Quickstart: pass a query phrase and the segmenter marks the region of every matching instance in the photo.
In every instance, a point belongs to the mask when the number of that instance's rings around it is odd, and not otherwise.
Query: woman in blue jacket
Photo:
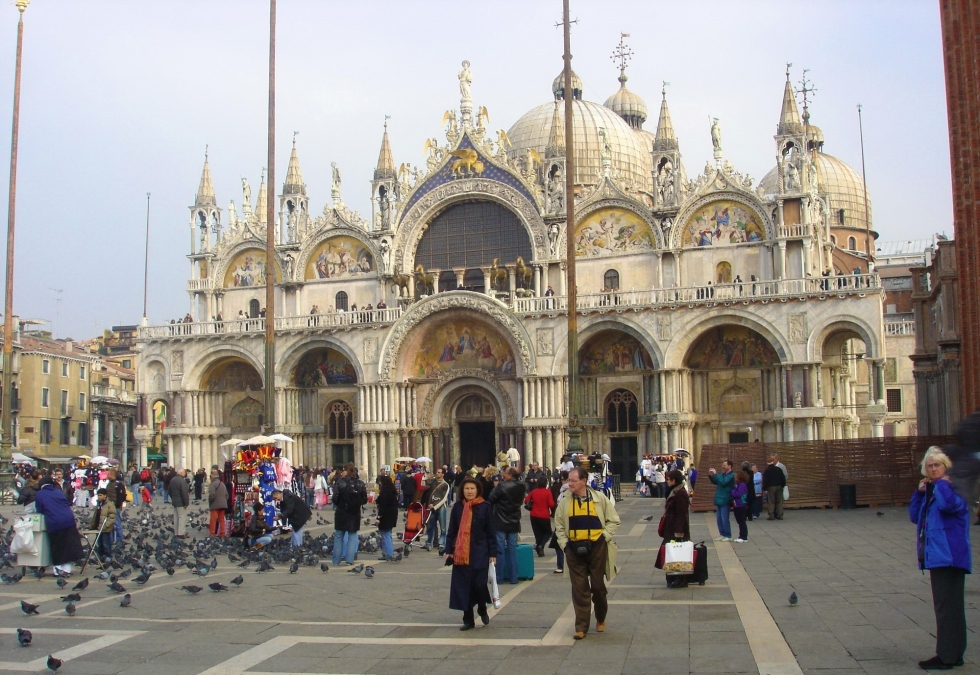
[[[925,670],[943,670],[962,665],[967,642],[967,629],[965,613],[965,574],[972,572],[969,534],[970,512],[966,501],[955,492],[946,471],[952,466],[949,458],[939,447],[931,446],[922,460],[921,470],[924,477],[912,497],[909,509],[910,518],[917,526],[917,551],[920,570],[929,569],[937,624],[936,656],[918,663]]]

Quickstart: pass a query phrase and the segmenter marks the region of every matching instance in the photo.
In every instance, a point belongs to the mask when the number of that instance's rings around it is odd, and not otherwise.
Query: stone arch
[[[250,394],[246,396],[232,406],[228,414],[228,424],[233,434],[246,431],[253,431],[261,429],[265,416],[265,404]]]
[[[658,225],[651,213],[640,204],[627,199],[600,199],[586,206],[580,211],[576,210],[575,230],[595,212],[607,209],[616,208],[628,211],[644,222],[650,229],[655,241],[654,248],[658,251],[668,247],[662,230]],[[563,220],[559,225],[559,230],[555,246],[562,258],[567,248],[567,228]]]
[[[485,295],[466,291],[455,291],[436,294],[413,304],[394,325],[388,334],[382,347],[379,362],[379,376],[382,381],[391,381],[395,377],[403,347],[407,338],[417,326],[430,317],[446,310],[468,310],[486,316],[492,325],[501,329],[501,333],[510,339],[515,358],[515,371],[517,362],[521,363],[521,371],[513,374],[520,376],[536,375],[536,364],[531,340],[523,324],[500,302]]]
[[[682,248],[682,236],[689,223],[700,209],[715,202],[734,202],[750,211],[762,221],[765,237],[762,241],[768,241],[776,239],[776,231],[774,223],[767,213],[765,206],[749,196],[733,191],[712,192],[686,205],[677,215],[670,233],[669,248]]]
[[[224,280],[230,265],[238,258],[239,254],[251,249],[255,249],[265,255],[265,242],[255,239],[251,239],[242,242],[225,252],[218,263],[211,266],[211,278],[215,288],[224,288]],[[275,258],[277,281],[281,280],[284,267],[284,263],[277,252]]]
[[[517,426],[516,412],[509,396],[493,375],[481,370],[455,371],[448,373],[433,386],[425,398],[420,419],[421,427],[439,427],[451,425],[453,421],[452,410],[447,409],[447,404],[452,405],[459,402],[468,394],[479,393],[495,403],[498,416],[497,425],[503,427]]]
[[[277,364],[277,378],[282,386],[291,386],[293,374],[301,359],[313,349],[322,348],[327,348],[335,350],[343,354],[353,367],[356,373],[356,379],[359,383],[365,381],[365,374],[363,368],[354,352],[347,344],[329,337],[318,337],[301,340],[296,342],[283,353]]]
[[[488,201],[498,203],[513,212],[527,231],[534,253],[534,260],[550,259],[546,227],[537,205],[515,188],[488,178],[455,179],[433,189],[415,203],[402,218],[392,245],[396,270],[404,271],[414,269],[415,253],[422,236],[429,223],[444,210],[456,204],[469,201]]]
[[[152,393],[161,393],[167,391],[168,373],[167,363],[160,357],[150,357],[141,365],[144,391]]]
[[[628,386],[623,386],[610,391],[603,401],[602,414],[607,433],[638,433],[638,420],[640,408],[639,396]]]
[[[853,314],[844,320],[838,316],[831,317],[817,324],[810,333],[807,345],[808,360],[821,361],[823,345],[833,333],[846,331],[853,332],[865,343],[868,353],[867,358],[878,359],[884,357],[883,348],[879,337],[880,333],[861,317]]]
[[[229,343],[222,345],[217,345],[206,351],[197,359],[192,368],[185,372],[183,379],[183,389],[188,390],[198,389],[206,372],[220,360],[233,357],[246,362],[254,368],[259,374],[260,378],[264,377],[264,366],[251,352],[237,345]]]
[[[329,240],[337,237],[344,236],[358,240],[363,246],[369,250],[373,258],[374,264],[371,274],[363,276],[367,277],[379,274],[380,259],[373,241],[362,231],[356,228],[343,226],[334,227],[320,231],[317,236],[311,238],[304,242],[297,255],[295,266],[295,275],[297,280],[305,281],[305,271],[312,255],[320,245]]]
[[[791,360],[792,352],[788,339],[773,325],[761,317],[741,310],[729,308],[725,313],[714,316],[674,332],[676,336],[669,344],[665,354],[664,367],[670,369],[682,368],[692,346],[707,330],[724,325],[733,325],[749,328],[763,337],[775,351],[781,364]]]
[[[580,352],[590,339],[599,333],[609,330],[625,333],[636,339],[646,350],[653,362],[653,369],[658,370],[663,367],[664,355],[656,341],[651,337],[643,326],[624,317],[612,318],[598,318],[579,330],[579,346]],[[567,336],[557,346],[552,365],[551,375],[562,375],[567,367],[567,353],[568,345]]]

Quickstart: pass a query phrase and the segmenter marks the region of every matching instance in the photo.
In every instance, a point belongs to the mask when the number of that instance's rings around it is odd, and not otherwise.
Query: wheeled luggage
[[[707,548],[703,541],[694,545],[694,569],[692,577],[692,581],[696,582],[700,585],[704,585],[708,577],[708,567]]]
[[[529,544],[517,544],[518,580],[533,580],[534,576],[534,548]]]

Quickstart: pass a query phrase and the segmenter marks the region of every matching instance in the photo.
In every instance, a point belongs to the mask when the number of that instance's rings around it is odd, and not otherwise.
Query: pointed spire
[[[267,225],[267,193],[265,181],[265,170],[263,167],[260,187],[254,213],[255,212],[258,218],[258,224]]]
[[[782,135],[802,132],[802,126],[793,88],[790,79],[790,71],[789,69],[792,64],[787,64],[786,75],[786,80],[779,122],[777,128],[777,134]]]
[[[395,179],[395,168],[387,131],[387,121],[390,117],[386,115],[385,117],[383,137],[380,151],[377,166],[374,172],[374,180]]]
[[[291,154],[284,183],[283,194],[301,194],[305,193],[305,185],[302,179],[296,147],[296,137],[299,132],[294,132]]]
[[[665,88],[668,83],[664,82],[664,87],[662,90],[662,101],[656,134],[654,148],[658,150],[676,150],[678,147],[677,139],[673,128],[666,98],[666,90]]]
[[[548,158],[561,157],[565,156],[565,135],[563,118],[558,101],[556,101],[554,109],[548,144],[546,147],[546,155]]]
[[[206,145],[205,159],[200,182],[195,201],[195,206],[216,206],[216,200],[209,167],[208,158],[208,151]]]

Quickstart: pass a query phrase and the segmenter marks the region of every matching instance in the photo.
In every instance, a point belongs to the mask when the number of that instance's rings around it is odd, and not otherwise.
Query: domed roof
[[[573,119],[575,162],[574,183],[579,184],[596,184],[601,174],[601,156],[602,143],[599,133],[599,128],[604,128],[612,150],[611,156],[612,166],[627,183],[631,183],[637,188],[649,189],[651,181],[649,149],[630,126],[612,110],[593,102],[573,99]],[[522,155],[531,147],[543,156],[548,145],[555,108],[555,103],[545,103],[524,114],[507,132],[512,145],[508,152],[509,157],[513,159]]]
[[[564,70],[556,76],[553,82],[552,89],[555,100],[563,100],[564,96]],[[583,93],[583,85],[581,80],[573,70],[571,73],[571,83],[573,94],[573,100],[581,100]]]
[[[626,75],[622,73],[619,79],[621,85],[620,89],[605,101],[604,106],[614,111],[628,123],[633,129],[640,129],[647,118],[647,107],[644,100],[639,96],[626,88]]]
[[[831,227],[873,228],[873,214],[870,197],[868,196],[868,218],[865,217],[865,190],[864,183],[859,173],[846,163],[841,160],[822,152],[814,152],[817,168],[818,193],[826,196],[832,214]],[[774,168],[760,181],[760,187],[768,194],[778,194],[778,169]],[[822,144],[822,133],[817,128],[816,133],[811,132],[811,141],[819,139]],[[838,216],[840,209],[844,209],[844,221],[842,226]]]

